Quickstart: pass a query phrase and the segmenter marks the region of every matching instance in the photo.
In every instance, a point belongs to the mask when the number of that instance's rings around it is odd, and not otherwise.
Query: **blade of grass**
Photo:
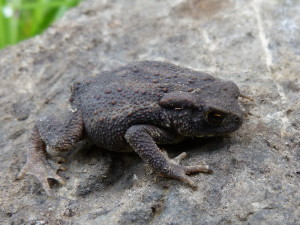
[[[8,23],[10,35],[10,41],[9,39],[10,44],[14,44],[18,42],[19,40],[19,17],[16,13],[15,14],[16,10],[13,6],[18,4],[22,1],[20,0],[13,0],[12,3],[12,7],[13,13],[10,19],[9,20],[9,25]]]
[[[4,5],[5,7],[6,1],[4,0],[0,0],[0,11],[1,9],[0,14],[0,48],[4,47],[5,46],[7,41],[6,42],[5,25],[5,19],[3,11]]]
[[[54,19],[55,20],[56,20],[62,17],[65,12],[66,12],[69,7],[67,6],[61,6],[61,8],[60,6],[55,14]]]
[[[59,8],[57,14],[56,12],[55,20],[56,20],[62,17],[67,10],[79,4],[80,0],[67,0],[65,5],[63,5]]]
[[[35,2],[37,3],[34,8],[30,9],[31,13],[33,18],[32,18],[34,22],[33,21],[32,25],[31,35],[38,33],[40,24],[42,17],[42,15],[44,11],[44,0],[39,0]]]
[[[69,8],[74,6],[77,5],[78,2],[80,2],[80,0],[72,1],[70,5],[68,2],[69,1],[57,1],[51,0],[47,3],[47,7],[53,8],[57,8],[63,6],[61,5],[66,5],[70,6]],[[38,7],[44,6],[46,4],[43,2],[36,2],[32,1],[34,2],[26,2],[22,3],[17,6],[20,9],[32,9]]]

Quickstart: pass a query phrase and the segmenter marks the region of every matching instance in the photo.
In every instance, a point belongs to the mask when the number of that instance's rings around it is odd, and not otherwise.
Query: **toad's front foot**
[[[191,187],[196,188],[197,186],[193,180],[188,176],[188,174],[200,172],[208,173],[212,173],[212,171],[208,165],[187,166],[183,166],[179,165],[179,161],[183,159],[187,154],[185,152],[173,159],[170,159],[165,151],[161,150],[156,144],[155,141],[159,143],[164,144],[173,143],[181,139],[181,137],[167,131],[163,129],[150,125],[136,125],[129,128],[126,133],[125,137],[130,146],[140,155],[142,159],[150,165],[156,172],[162,176],[171,178],[179,180],[184,182],[190,185]]]
[[[26,174],[34,175],[33,176],[37,177],[46,193],[50,196],[51,194],[51,189],[49,184],[48,179],[52,179],[57,180],[60,184],[64,184],[66,182],[61,177],[57,175],[55,170],[52,169],[48,162],[39,161],[35,161],[29,160],[31,161],[27,161],[25,165],[20,172],[18,176],[18,180],[19,179],[23,178]]]
[[[208,167],[210,166],[203,164],[205,165],[187,166],[183,166],[179,165],[179,163],[182,159],[186,157],[186,153],[184,152],[180,154],[180,155],[173,159],[169,159],[169,168],[168,168],[166,173],[160,175],[175,179],[179,180],[186,183],[192,187],[193,188],[197,188],[197,186],[195,182],[188,176],[187,175],[194,173],[202,172],[203,173],[210,173],[214,172]]]

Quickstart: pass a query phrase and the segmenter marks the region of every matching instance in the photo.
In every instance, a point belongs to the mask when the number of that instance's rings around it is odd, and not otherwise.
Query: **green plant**
[[[66,10],[77,5],[81,0],[0,0],[0,49],[8,45],[14,44],[20,41],[33,36],[40,33],[50,25],[54,21],[59,18],[64,14]]]

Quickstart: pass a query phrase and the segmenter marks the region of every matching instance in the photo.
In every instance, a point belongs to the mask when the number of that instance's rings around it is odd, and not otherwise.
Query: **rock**
[[[299,99],[300,85],[299,51],[300,47],[300,2],[295,0],[283,1],[186,0],[146,1],[82,1],[77,8],[71,10],[59,21],[41,35],[0,51],[0,115],[0,181],[0,223],[5,224],[199,224],[297,224],[300,220],[300,194],[299,190],[300,174],[300,103]],[[208,163],[214,170],[213,175],[199,174],[192,176],[198,184],[198,190],[194,191],[180,182],[158,177],[150,171],[136,154],[121,154],[108,152],[92,146],[72,154],[72,159],[64,164],[67,170],[58,173],[68,181],[64,187],[54,184],[52,197],[47,197],[38,182],[31,175],[17,181],[16,176],[26,161],[27,141],[35,119],[45,114],[54,114],[62,117],[68,107],[69,89],[71,82],[139,60],[162,60],[208,72],[218,77],[232,80],[239,85],[243,93],[254,98],[253,102],[241,98],[242,105],[248,113],[242,128],[228,138],[213,138],[165,147],[171,156],[184,150],[189,154],[184,164]]]

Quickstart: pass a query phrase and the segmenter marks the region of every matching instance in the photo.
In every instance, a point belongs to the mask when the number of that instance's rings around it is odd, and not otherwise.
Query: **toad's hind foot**
[[[65,168],[50,164],[50,161],[47,160],[47,153],[46,148],[56,150],[60,152],[65,152],[69,150],[77,143],[82,139],[83,135],[83,122],[80,110],[75,111],[71,111],[69,115],[66,123],[62,124],[59,120],[54,117],[46,117],[42,119],[38,120],[33,128],[29,141],[29,148],[27,154],[27,161],[25,165],[19,174],[18,178],[22,178],[26,174],[30,174],[38,178],[47,194],[51,196],[51,189],[49,183],[49,179],[53,179],[58,181],[59,183],[64,184],[65,182],[61,177],[56,174],[57,170],[65,170]],[[56,157],[58,161],[58,164],[65,162],[65,159],[61,157]]]
[[[64,179],[57,175],[55,171],[51,168],[51,166],[40,161],[36,161],[38,162],[27,162],[18,175],[18,179],[24,178],[23,177],[27,174],[29,174],[35,176],[39,180],[42,185],[43,188],[47,194],[48,195],[50,196],[51,194],[51,190],[48,179],[52,179],[57,180],[60,184],[64,184],[65,183]]]

